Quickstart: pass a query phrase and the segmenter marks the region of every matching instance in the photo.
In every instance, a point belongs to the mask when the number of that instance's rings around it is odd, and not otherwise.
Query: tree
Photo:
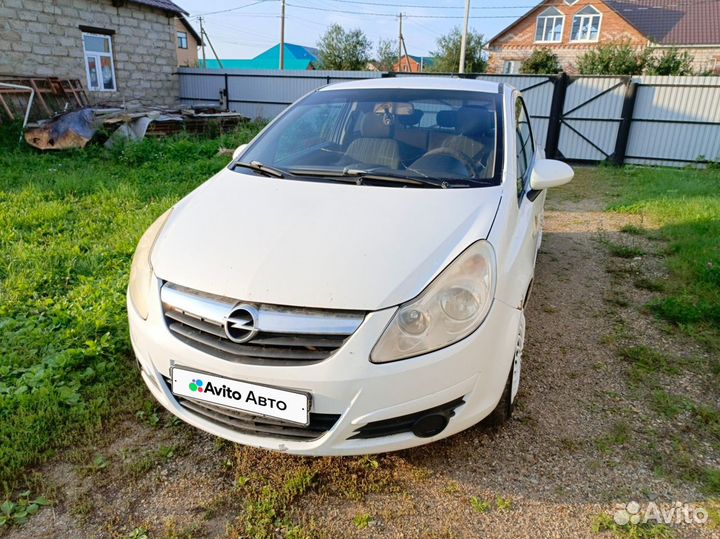
[[[320,69],[343,70],[364,70],[369,60],[371,43],[362,30],[358,29],[346,31],[338,24],[333,24],[328,29],[317,44]]]
[[[434,58],[429,70],[436,72],[458,72],[459,68],[462,34],[459,27],[455,26],[448,34],[444,35],[437,39],[436,43],[438,50],[431,53]],[[472,30],[468,32],[466,50],[465,71],[469,73],[481,73],[486,71],[487,63],[482,51],[484,43],[484,36]]]
[[[681,52],[674,48],[672,48],[662,52],[659,56],[651,56],[648,61],[646,72],[650,75],[691,75],[694,73],[693,68],[694,57],[687,52]]]
[[[378,69],[382,71],[392,71],[395,65],[398,62],[397,57],[397,43],[388,39],[380,39],[377,44],[376,55],[377,55]]]
[[[580,57],[577,62],[578,71],[584,75],[641,75],[651,57],[651,51],[647,48],[636,48],[626,41],[600,45],[590,50]]]
[[[562,70],[558,57],[551,49],[544,47],[539,49],[535,49],[529,57],[523,61],[520,69],[520,73],[527,74],[556,74]]]

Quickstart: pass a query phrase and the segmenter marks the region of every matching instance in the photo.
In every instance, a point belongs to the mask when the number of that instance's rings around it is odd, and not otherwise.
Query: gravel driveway
[[[693,344],[660,328],[640,309],[653,293],[632,287],[632,274],[663,274],[658,245],[644,245],[649,254],[641,259],[619,260],[610,257],[603,241],[647,241],[618,232],[637,217],[602,212],[605,202],[599,197],[588,199],[589,172],[580,170],[575,184],[552,193],[547,204],[544,240],[538,262],[535,288],[527,312],[528,330],[518,408],[511,423],[495,432],[477,426],[447,440],[421,448],[369,458],[300,458],[234,446],[178,423],[162,411],[126,419],[112,426],[106,443],[65,453],[43,468],[43,487],[55,503],[21,528],[10,530],[9,537],[246,537],[460,537],[519,538],[611,536],[595,529],[601,514],[612,514],[619,502],[711,504],[697,483],[678,474],[658,474],[658,462],[667,457],[664,435],[683,440],[682,417],[669,419],[653,411],[645,391],[630,379],[628,359],[621,352],[631,346],[651,343],[673,358],[702,354]],[[683,387],[700,401],[705,398],[695,373],[656,378],[670,390]],[[678,524],[669,532],[681,537],[720,537],[720,531],[711,525]],[[706,460],[720,467],[717,451],[708,444]]]

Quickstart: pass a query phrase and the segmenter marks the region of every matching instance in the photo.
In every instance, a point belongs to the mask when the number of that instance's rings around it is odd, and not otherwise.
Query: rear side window
[[[523,100],[518,97],[515,102],[516,132],[516,148],[517,170],[517,190],[518,196],[521,196],[525,189],[529,168],[531,167],[535,151],[529,119]]]

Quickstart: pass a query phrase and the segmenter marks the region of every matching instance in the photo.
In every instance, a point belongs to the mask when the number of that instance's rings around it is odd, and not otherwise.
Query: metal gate
[[[559,118],[559,136],[556,155],[564,159],[575,161],[589,161],[593,162],[616,159],[619,135],[624,116],[623,111],[631,81],[630,77],[588,77],[567,79],[562,111]]]

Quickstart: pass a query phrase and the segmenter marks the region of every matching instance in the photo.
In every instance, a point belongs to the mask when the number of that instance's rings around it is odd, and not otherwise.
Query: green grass
[[[609,208],[614,211],[641,215],[658,229],[653,233],[668,243],[664,254],[671,278],[664,288],[663,297],[652,302],[649,307],[657,316],[679,326],[700,339],[713,350],[720,350],[720,256],[719,240],[720,230],[720,170],[714,169],[705,170],[628,167],[624,169],[607,171],[608,186],[616,192],[616,200]]]
[[[57,448],[79,443],[100,430],[112,411],[140,407],[141,383],[131,359],[125,311],[125,293],[131,257],[140,235],[157,216],[225,165],[229,158],[216,156],[219,147],[232,148],[250,139],[259,129],[255,124],[211,140],[180,136],[117,147],[110,151],[96,145],[84,149],[54,153],[39,153],[17,143],[17,130],[8,125],[0,129],[0,364],[0,483],[6,491],[20,486],[29,467],[51,456]]]

